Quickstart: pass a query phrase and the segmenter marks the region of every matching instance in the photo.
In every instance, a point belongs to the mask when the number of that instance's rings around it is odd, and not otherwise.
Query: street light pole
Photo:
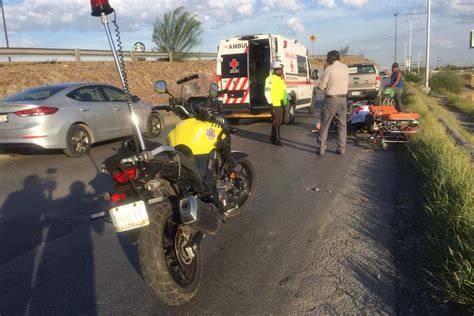
[[[3,4],[3,0],[0,0],[0,4],[2,12],[3,22],[5,36],[6,42],[6,47],[9,48],[9,44],[7,31],[6,24],[5,16]],[[9,62],[11,62],[11,57],[8,57]]]
[[[408,63],[407,50],[407,43],[405,40],[404,45],[404,55],[405,53],[404,57],[405,69],[404,69],[406,72]]]
[[[393,14],[395,18],[395,52],[394,56],[395,58],[394,62],[397,62],[397,17],[399,14],[399,12],[397,12],[393,13]]]
[[[408,65],[408,71],[411,72],[412,56],[412,22],[410,19],[410,23],[409,40],[409,48]]]
[[[427,22],[426,43],[426,66],[425,73],[426,71],[425,78],[425,91],[429,91],[429,63],[430,58],[429,54],[430,50],[430,33],[431,13],[431,0],[427,0]]]

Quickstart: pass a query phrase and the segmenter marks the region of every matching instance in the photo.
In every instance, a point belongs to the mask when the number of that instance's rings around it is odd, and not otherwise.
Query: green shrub
[[[417,84],[421,83],[423,80],[423,78],[419,75],[415,73],[408,73],[404,75],[405,80],[411,82],[413,82]]]
[[[449,71],[442,71],[435,74],[431,77],[430,82],[430,87],[436,91],[441,93],[445,92],[460,93],[463,88],[463,82],[455,72]]]

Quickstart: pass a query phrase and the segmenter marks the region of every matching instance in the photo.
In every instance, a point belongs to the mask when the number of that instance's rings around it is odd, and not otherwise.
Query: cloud
[[[458,11],[465,12],[470,12],[470,14],[474,14],[474,1],[470,0],[449,0],[449,5],[454,9]]]
[[[294,18],[290,18],[287,22],[287,26],[291,29],[296,33],[299,34],[299,33],[303,33],[305,29],[300,19],[293,17]]]
[[[10,47],[26,47],[28,48],[37,47],[41,44],[38,41],[29,39],[30,38],[14,38],[10,43]]]
[[[288,9],[294,11],[296,11],[302,8],[302,7],[301,3],[297,0],[262,0],[261,9],[264,12],[269,12],[271,9],[275,8]]]
[[[111,4],[115,10],[121,30],[126,31],[134,31],[142,29],[150,29],[152,24],[165,13],[170,11],[180,6],[184,6],[187,11],[197,15],[203,21],[229,22],[251,17],[255,14],[256,0],[210,0],[199,2],[190,2],[186,0],[165,1],[157,5],[149,1],[139,1],[132,3],[127,0],[114,0]],[[79,0],[71,0],[63,1],[58,6],[57,1],[43,0],[25,0],[18,4],[4,4],[8,29],[19,32],[36,31],[54,31],[77,30],[92,31],[100,29],[100,23],[98,18],[93,18],[90,14],[91,10],[89,1]],[[298,0],[277,0],[283,5],[287,5]],[[108,20],[112,20],[112,14]]]
[[[335,8],[336,6],[335,0],[318,0],[317,3],[322,6],[324,6],[330,8]]]
[[[443,48],[454,48],[455,46],[454,42],[450,40],[438,40],[437,42],[436,40],[436,45]]]
[[[343,0],[343,3],[349,6],[357,8],[361,8],[366,4],[368,0]]]

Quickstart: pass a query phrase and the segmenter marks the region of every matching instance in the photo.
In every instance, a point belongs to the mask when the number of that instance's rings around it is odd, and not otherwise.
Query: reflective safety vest
[[[273,105],[274,107],[278,107],[282,105],[288,105],[288,95],[286,89],[286,85],[283,79],[277,75],[273,74],[268,76],[265,82],[265,96],[268,103]]]

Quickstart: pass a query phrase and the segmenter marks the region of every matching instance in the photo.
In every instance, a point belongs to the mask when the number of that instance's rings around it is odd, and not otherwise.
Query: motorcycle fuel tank
[[[222,129],[219,125],[206,121],[202,121],[195,118],[190,118],[180,122],[172,129],[168,135],[168,144],[174,147],[181,144],[185,145],[191,149],[193,154],[196,155],[209,154],[213,148],[214,149],[218,139],[219,134],[221,133]]]

